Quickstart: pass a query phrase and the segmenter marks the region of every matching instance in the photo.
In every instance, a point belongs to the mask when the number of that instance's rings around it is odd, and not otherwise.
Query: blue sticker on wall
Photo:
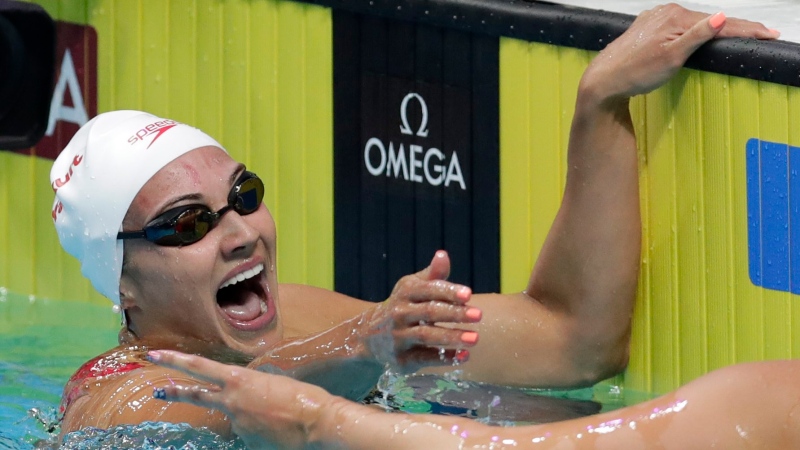
[[[787,144],[763,141],[758,139],[750,139],[746,146],[749,272],[750,278],[755,285],[769,289],[800,294],[800,147],[794,147]]]

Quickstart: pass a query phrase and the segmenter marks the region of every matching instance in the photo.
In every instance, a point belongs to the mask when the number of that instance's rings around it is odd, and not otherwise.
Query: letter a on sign
[[[83,100],[83,97],[72,57],[69,49],[67,49],[64,56],[61,67],[60,75],[55,88],[51,103],[50,114],[48,125],[45,135],[52,136],[58,121],[63,121],[73,123],[80,127],[89,121],[88,116]],[[69,93],[74,106],[67,106],[64,102],[64,96],[66,88],[69,88]]]

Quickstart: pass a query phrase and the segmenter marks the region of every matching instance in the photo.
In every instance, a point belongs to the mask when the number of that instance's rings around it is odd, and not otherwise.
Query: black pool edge
[[[513,0],[300,0],[301,2],[319,5],[351,12],[409,21],[489,35],[507,37],[593,51],[598,51],[622,33],[636,17],[630,15],[537,1]],[[697,51],[686,64],[688,68],[786,85],[800,87],[800,44],[783,41],[760,41],[752,39],[729,38],[712,41]]]

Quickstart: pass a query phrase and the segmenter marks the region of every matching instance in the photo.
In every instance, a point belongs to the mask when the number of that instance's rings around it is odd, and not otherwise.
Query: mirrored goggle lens
[[[187,245],[198,241],[203,238],[210,228],[210,211],[200,206],[181,212],[177,217],[162,225],[146,228],[147,239],[157,244],[174,246],[179,245]]]
[[[241,214],[249,214],[257,210],[263,199],[264,191],[264,187],[263,183],[258,177],[253,174],[250,178],[248,178],[238,185],[236,195],[234,206],[234,209]]]

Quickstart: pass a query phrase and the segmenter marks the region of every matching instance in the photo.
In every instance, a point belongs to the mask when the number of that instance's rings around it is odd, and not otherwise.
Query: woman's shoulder
[[[134,370],[140,369],[150,364],[145,357],[147,349],[140,346],[120,345],[89,360],[79,367],[66,383],[63,393],[60,411],[63,414],[75,400],[87,394],[89,389],[89,382],[97,383],[115,378]]]
[[[60,410],[62,414],[61,435],[86,427],[106,428],[120,424],[136,424],[146,421],[185,422],[197,427],[210,427],[213,431],[224,434],[229,432],[229,425],[224,414],[187,404],[175,404],[168,407],[153,397],[153,388],[169,383],[197,383],[198,381],[176,370],[152,364],[146,357],[148,351],[157,347],[123,344],[93,358],[82,365],[69,380],[65,387]]]
[[[307,285],[283,283],[279,287],[279,300],[286,337],[300,336],[318,332],[328,329],[363,312],[375,304],[324,288]]]

